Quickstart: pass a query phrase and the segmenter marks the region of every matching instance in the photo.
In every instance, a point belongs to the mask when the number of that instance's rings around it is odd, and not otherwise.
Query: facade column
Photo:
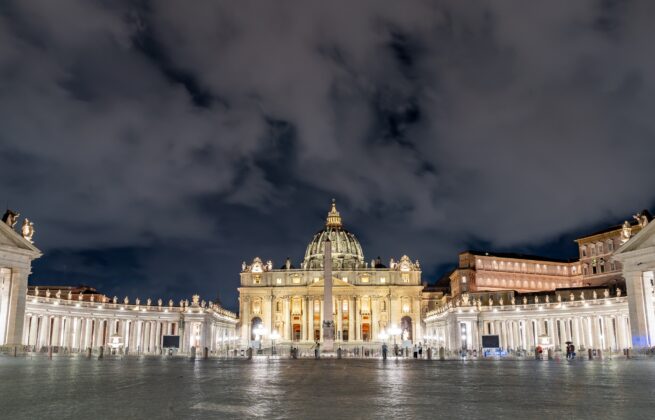
[[[334,338],[339,340],[337,341],[343,341],[343,336],[342,338],[343,330],[343,323],[342,304],[342,300],[341,296],[336,298],[337,312],[337,319],[335,324],[336,326],[336,335],[338,335]]]
[[[348,309],[348,341],[351,342],[355,340],[355,318],[354,320],[355,314],[355,300],[354,296],[350,296],[348,299],[349,304]]]
[[[655,345],[655,309],[653,301],[651,282],[653,278],[653,271],[644,272],[640,271],[624,271],[624,277],[626,281],[627,294],[632,340],[632,346],[637,348],[649,347]]]
[[[283,302],[283,307],[285,316],[284,325],[282,336],[283,340],[292,341],[292,330],[291,313],[291,309],[290,300],[289,296],[285,296]]]
[[[361,298],[358,296],[356,296],[355,301],[355,309],[354,313],[355,321],[355,332],[354,330],[355,335],[354,336],[356,341],[360,341],[361,339],[361,316],[360,312],[361,304]]]
[[[22,269],[11,268],[11,276],[10,293],[8,301],[8,306],[6,330],[6,339],[3,343],[3,337],[0,337],[0,344],[15,345],[20,345],[23,333],[23,329],[25,318],[27,290],[27,280],[28,270]]]
[[[309,297],[305,296],[301,298],[302,314],[302,341],[308,341],[309,339]]]

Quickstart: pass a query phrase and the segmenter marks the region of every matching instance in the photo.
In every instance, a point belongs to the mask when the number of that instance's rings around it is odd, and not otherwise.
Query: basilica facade
[[[345,229],[334,201],[328,213],[324,227],[316,233],[307,246],[304,258],[298,267],[294,267],[288,259],[281,268],[274,268],[271,261],[265,261],[256,256],[250,264],[243,262],[240,277],[239,295],[241,328],[241,344],[247,346],[269,341],[271,336],[276,337],[279,343],[314,343],[323,341],[324,306],[329,304],[333,311],[335,344],[344,347],[379,342],[392,331],[398,330],[398,340],[409,342],[422,336],[421,322],[423,286],[419,261],[412,261],[406,254],[396,260],[391,259],[388,266],[383,264],[379,258],[366,261],[361,245],[354,234]],[[332,301],[327,303],[324,299],[325,269],[324,254],[327,240],[331,246]]]

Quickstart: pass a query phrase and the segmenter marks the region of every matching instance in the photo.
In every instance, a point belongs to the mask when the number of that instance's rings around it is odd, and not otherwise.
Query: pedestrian
[[[576,355],[575,351],[575,347],[573,343],[570,345],[571,357],[572,360],[575,359],[575,355]]]
[[[413,350],[413,355],[414,359],[417,359],[418,357],[418,348],[416,344],[415,343]]]
[[[567,344],[566,349],[566,358],[567,360],[571,358],[571,344]]]
[[[418,354],[419,358],[423,359],[422,358],[422,356],[423,350],[422,345],[423,344],[419,343]]]

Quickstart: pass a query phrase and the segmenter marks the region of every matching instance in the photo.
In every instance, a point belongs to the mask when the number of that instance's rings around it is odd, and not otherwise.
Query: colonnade
[[[592,305],[582,303],[576,306],[555,304],[550,307],[543,305],[514,305],[503,308],[462,309],[454,308],[436,315],[429,315],[426,319],[426,333],[428,342],[436,346],[442,346],[451,351],[463,349],[470,350],[478,350],[482,348],[482,335],[497,335],[501,349],[515,351],[524,350],[533,351],[537,346],[565,350],[567,341],[572,342],[579,349],[623,350],[632,346],[628,305],[625,298],[609,298]]]

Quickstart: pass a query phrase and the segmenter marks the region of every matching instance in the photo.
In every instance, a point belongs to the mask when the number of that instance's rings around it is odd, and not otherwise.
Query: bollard
[[[203,354],[203,359],[208,359],[208,355],[209,351],[208,347],[204,347]]]
[[[439,350],[439,358],[441,361],[445,360],[445,349],[444,347],[440,347]]]
[[[99,354],[98,359],[102,359],[104,355],[104,347],[99,347]]]
[[[340,359],[342,358],[342,350],[340,346],[337,350],[337,358]]]
[[[249,347],[246,352],[247,358],[248,360],[252,360],[252,357],[253,351],[252,347]]]
[[[190,358],[193,359],[197,358],[196,357],[196,347],[194,346],[195,347],[191,347],[191,354]]]

